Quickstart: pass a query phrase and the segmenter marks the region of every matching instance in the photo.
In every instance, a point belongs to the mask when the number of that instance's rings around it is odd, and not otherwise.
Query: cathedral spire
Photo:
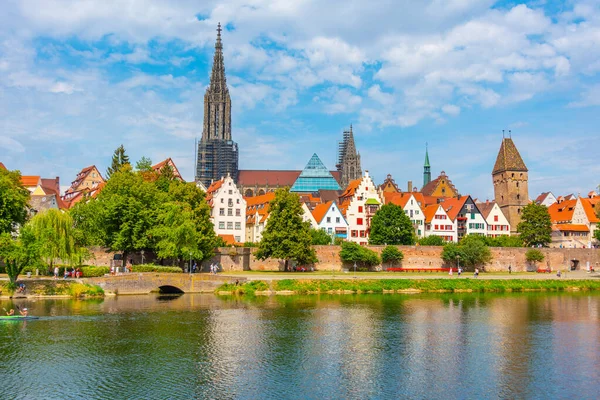
[[[360,155],[357,151],[353,135],[352,125],[350,125],[350,129],[343,132],[343,141],[339,144],[338,163],[336,166],[340,176],[340,184],[344,189],[348,184],[351,181],[362,177],[362,173],[360,159]]]
[[[215,50],[213,62],[213,65],[210,82],[210,87],[212,91],[227,91],[225,72],[224,64],[223,51],[222,53],[223,47],[221,39],[221,33],[222,29],[220,23],[218,23],[217,33],[217,37],[215,45]]]

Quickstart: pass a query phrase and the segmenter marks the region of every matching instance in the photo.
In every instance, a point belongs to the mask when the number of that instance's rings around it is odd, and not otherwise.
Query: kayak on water
[[[12,315],[7,315],[1,316],[0,314],[0,320],[29,320],[38,319],[40,318],[36,316],[32,316]]]

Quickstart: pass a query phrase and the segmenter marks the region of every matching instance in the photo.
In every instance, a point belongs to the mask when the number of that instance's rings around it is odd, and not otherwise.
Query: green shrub
[[[400,263],[404,257],[403,253],[396,247],[391,245],[387,245],[383,250],[381,254],[381,258],[383,263],[387,263],[392,265]]]
[[[160,266],[152,264],[141,264],[137,265],[132,265],[132,272],[149,272],[170,273],[181,273],[184,271],[178,267]]]
[[[312,245],[327,245],[331,244],[332,240],[332,237],[323,229],[317,229],[311,228],[310,233],[312,241]]]
[[[96,267],[92,266],[84,266],[80,267],[82,273],[84,277],[99,277],[109,273],[110,272],[110,268],[106,266],[100,266]]]
[[[494,247],[523,247],[523,242],[520,236],[501,235],[497,237],[485,237],[485,242],[487,246]]]
[[[484,265],[492,259],[491,253],[488,247],[485,243],[485,238],[480,236],[468,235],[461,240],[459,244],[449,243],[444,246],[441,257],[446,263],[457,266],[458,262],[466,269],[473,269],[479,265]]]
[[[70,295],[74,297],[89,296],[104,296],[104,291],[101,287],[94,285],[75,283],[73,283],[68,286],[68,291]]]
[[[352,242],[344,242],[341,247],[340,256],[341,260],[345,263],[356,263],[361,266],[365,267],[379,265],[381,261],[378,255],[375,251],[369,249]]]
[[[538,249],[528,249],[525,255],[528,262],[539,262],[543,261],[545,257],[543,253]]]
[[[419,239],[418,241],[419,245],[426,246],[444,246],[445,242],[440,236],[432,235],[427,237]]]

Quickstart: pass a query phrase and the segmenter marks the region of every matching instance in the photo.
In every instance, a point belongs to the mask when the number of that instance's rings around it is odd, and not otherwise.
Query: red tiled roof
[[[476,205],[479,210],[485,219],[487,220],[488,217],[490,213],[493,209],[495,204],[496,204],[494,200],[490,202],[482,203],[476,203]]]
[[[590,232],[590,230],[586,225],[582,224],[555,224],[554,223],[553,228],[560,231],[579,232]]]
[[[449,218],[454,222],[456,218],[469,196],[462,196],[458,199],[454,198],[449,198],[443,201],[441,204],[444,209],[448,215]]]
[[[537,197],[535,201],[537,204],[541,204],[548,196],[551,193],[549,192],[543,192]]]
[[[79,173],[78,173],[75,179],[71,184],[71,186],[67,189],[66,193],[71,193],[77,191],[83,180],[85,180],[89,173],[93,171],[93,170],[97,170],[98,172],[99,183],[104,182],[104,180],[99,171],[94,165],[83,168]]]
[[[42,178],[41,181],[42,188],[46,189],[47,188],[51,188],[57,193],[55,194],[60,194],[60,182],[59,177],[57,177],[53,179],[51,178]]]
[[[219,234],[218,236],[222,238],[227,245],[234,245],[236,242],[234,236],[230,234]]]
[[[36,186],[40,183],[41,179],[40,176],[28,176],[22,175],[21,178],[21,182],[23,186],[28,187]]]
[[[563,222],[572,221],[574,211],[576,204],[576,200],[563,200],[562,202],[553,204],[548,207],[548,211],[550,215],[552,223],[559,223]]]
[[[166,165],[168,165],[172,167],[173,173],[174,176],[180,179],[182,179],[181,175],[173,160],[170,157],[168,158],[153,166],[152,165],[152,169],[156,172],[160,173],[161,169]]]
[[[242,186],[255,186],[253,185],[263,186],[267,185],[272,186],[280,186],[282,187],[287,186],[291,187],[297,179],[301,172],[300,170],[240,170],[238,174],[238,184]]]
[[[595,212],[592,204],[588,198],[580,198],[580,200],[589,222],[592,223],[596,223],[600,222]]]
[[[327,213],[329,209],[333,203],[333,201],[330,201],[326,203],[322,203],[316,206],[312,212],[312,214],[318,224],[320,224],[322,220]]]
[[[2,169],[7,170],[7,169],[1,161],[0,163],[0,169]]]
[[[430,223],[438,210],[440,206],[439,204],[434,204],[426,207],[423,211],[425,218],[425,223]]]
[[[440,179],[445,179],[446,182],[449,187],[456,193],[458,193],[454,185],[450,179],[445,173],[446,172],[442,171],[439,176],[424,186],[422,188],[420,192],[421,193],[425,196],[431,196],[437,187],[439,183]]]
[[[413,193],[390,193],[394,196],[387,196],[387,200],[386,198],[385,201],[386,204],[390,203],[399,206],[403,209],[404,209],[406,205],[412,194]],[[384,198],[385,196],[388,193],[384,193]]]

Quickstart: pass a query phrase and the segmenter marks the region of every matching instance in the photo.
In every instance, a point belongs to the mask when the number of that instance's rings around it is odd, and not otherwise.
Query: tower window
[[[519,185],[519,182],[516,182],[516,186],[518,189]]]
[[[520,198],[520,196],[518,193],[516,197],[517,197],[517,200],[521,199]]]
[[[512,173],[511,177],[515,178],[514,177],[514,175],[516,174]]]

